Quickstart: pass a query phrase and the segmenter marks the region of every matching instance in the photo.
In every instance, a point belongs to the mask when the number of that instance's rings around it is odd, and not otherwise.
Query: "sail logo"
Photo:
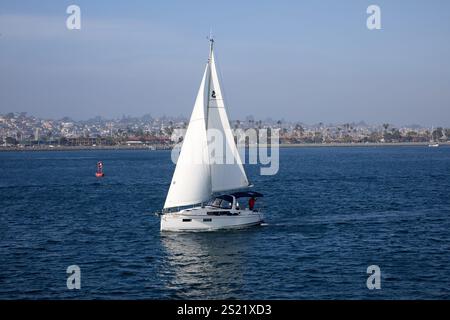
[[[216,93],[213,89],[211,96],[212,98],[216,98]]]

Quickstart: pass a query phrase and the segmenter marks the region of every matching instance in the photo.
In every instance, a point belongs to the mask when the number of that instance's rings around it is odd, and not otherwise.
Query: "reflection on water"
[[[182,298],[227,299],[238,298],[244,292],[244,277],[249,251],[249,246],[253,231],[244,231],[189,233],[165,233],[161,235],[161,239],[164,255],[161,272],[161,276],[166,279],[165,288],[174,293],[172,298]]]

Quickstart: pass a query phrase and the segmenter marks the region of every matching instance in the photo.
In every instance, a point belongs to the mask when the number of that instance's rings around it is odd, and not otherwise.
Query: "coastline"
[[[35,152],[44,151],[78,151],[85,150],[89,151],[110,150],[147,150],[151,151],[160,150],[171,150],[171,147],[165,146],[137,146],[119,145],[114,146],[55,146],[51,147],[47,146],[38,146],[8,147],[0,146],[0,152],[20,152],[37,151]]]
[[[333,143],[313,144],[315,143],[309,144],[280,144],[280,147],[286,148],[293,147],[392,147],[423,146],[428,146],[429,142],[397,142],[395,143]],[[449,141],[445,142],[439,143],[441,147],[445,145],[450,145]]]
[[[151,151],[164,150],[171,150],[173,146],[150,146],[136,145],[132,146],[126,145],[118,145],[114,146],[54,146],[52,147],[46,146],[8,147],[0,146],[0,152],[6,152],[49,151],[75,151],[86,150],[90,151],[109,150],[147,150]],[[313,143],[305,144],[279,144],[279,148],[298,148],[311,147],[315,148],[332,147],[409,147],[407,146],[427,147],[429,143],[423,142],[401,142],[397,143],[323,143],[317,144]],[[450,142],[442,142],[439,146],[449,146]],[[260,147],[271,147],[264,145],[260,145]],[[249,147],[255,147],[254,145]]]

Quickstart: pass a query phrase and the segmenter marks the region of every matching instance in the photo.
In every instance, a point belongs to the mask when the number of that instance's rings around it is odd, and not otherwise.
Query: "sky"
[[[336,123],[364,121],[372,123],[418,124],[428,126],[450,126],[450,0],[382,0],[228,1],[147,1],[141,0],[91,1],[24,1],[0,0],[0,113],[23,112],[46,118],[59,118],[66,116],[81,120],[97,116],[115,118],[123,115],[190,116],[208,54],[207,36],[212,28],[216,43],[215,50],[228,112],[231,120],[251,115],[258,119],[272,118],[307,123]],[[373,3],[381,8],[381,30],[368,30],[366,8]],[[67,30],[67,6],[75,4],[81,8],[81,30]]]

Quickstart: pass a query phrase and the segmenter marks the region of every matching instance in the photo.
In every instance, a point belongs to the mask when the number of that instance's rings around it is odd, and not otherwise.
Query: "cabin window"
[[[231,209],[232,207],[232,203],[228,201],[224,200],[221,203],[220,207],[223,209]]]
[[[210,222],[213,220],[210,218],[205,218],[204,217],[203,222]]]
[[[220,198],[216,198],[213,200],[209,201],[208,205],[219,208],[224,209],[231,209],[232,207],[232,200],[230,199],[231,201]]]
[[[190,222],[193,220],[191,219],[182,219],[183,222]]]

